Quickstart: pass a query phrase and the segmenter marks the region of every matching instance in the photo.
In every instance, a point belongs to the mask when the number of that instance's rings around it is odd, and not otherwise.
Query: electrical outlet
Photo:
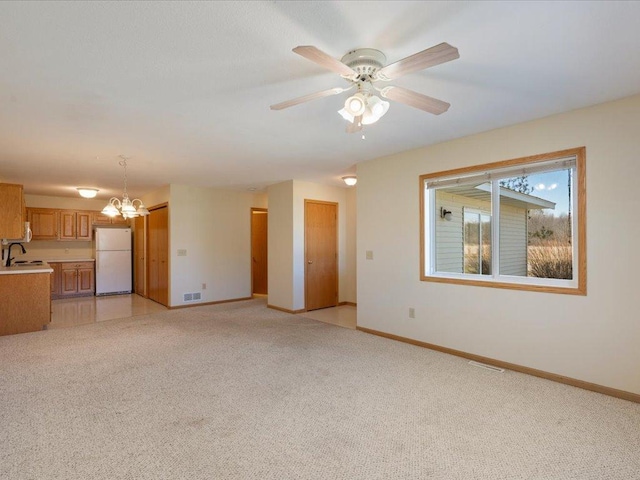
[[[202,290],[205,290],[207,287],[206,283],[202,283]]]
[[[369,260],[373,260],[373,251],[367,250],[366,253],[366,259]]]
[[[412,307],[410,307],[409,310],[409,318],[410,318],[414,319],[415,317],[415,309]]]

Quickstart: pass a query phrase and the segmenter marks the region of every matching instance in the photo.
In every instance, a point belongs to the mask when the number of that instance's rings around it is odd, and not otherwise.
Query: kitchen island
[[[15,265],[10,267],[0,266],[0,335],[6,335],[38,331],[42,330],[49,324],[51,317],[50,285],[52,268],[46,263],[38,264]]]

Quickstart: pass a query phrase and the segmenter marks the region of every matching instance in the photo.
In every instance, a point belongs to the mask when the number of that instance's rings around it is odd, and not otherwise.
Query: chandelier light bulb
[[[362,94],[358,93],[346,99],[344,109],[345,107],[346,112],[355,117],[363,114],[366,108],[366,99]]]

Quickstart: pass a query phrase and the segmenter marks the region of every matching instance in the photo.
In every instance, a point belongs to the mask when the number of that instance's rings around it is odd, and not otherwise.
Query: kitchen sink
[[[43,262],[40,260],[33,260],[29,261],[15,261],[12,266],[34,266],[43,265]]]

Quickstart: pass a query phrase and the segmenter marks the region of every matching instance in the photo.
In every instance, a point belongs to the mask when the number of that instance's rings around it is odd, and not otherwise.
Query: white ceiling
[[[0,181],[24,184],[26,193],[75,197],[76,186],[95,186],[104,198],[122,193],[122,170],[118,155],[128,156],[128,187],[133,197],[167,184],[258,189],[290,178],[339,185],[341,176],[355,171],[357,162],[640,93],[640,2],[591,1],[407,2],[391,1],[109,2],[0,2]],[[459,49],[460,59],[403,77],[391,83],[452,103],[448,112],[437,116],[394,102],[385,117],[365,130],[366,136],[345,133],[346,122],[336,113],[348,94],[316,100],[280,111],[271,111],[268,105],[345,84],[343,79],[290,51],[297,45],[313,45],[338,59],[353,48],[368,47],[383,50],[389,63],[445,41]]]

